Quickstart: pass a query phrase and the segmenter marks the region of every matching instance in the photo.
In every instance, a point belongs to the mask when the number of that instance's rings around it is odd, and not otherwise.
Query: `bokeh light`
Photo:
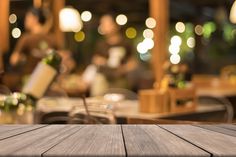
[[[70,7],[67,7],[60,10],[59,17],[59,25],[61,30],[65,32],[78,32],[82,29],[83,25],[82,20],[81,20],[79,12],[75,9]]]
[[[11,33],[13,38],[19,38],[21,35],[21,30],[18,28],[14,28]]]
[[[84,11],[81,13],[81,17],[82,21],[87,22],[91,20],[92,18],[92,13],[89,11]]]
[[[145,46],[143,42],[141,42],[137,45],[137,49],[138,53],[142,54],[147,53],[148,50]]]
[[[181,59],[179,55],[177,54],[172,54],[170,57],[170,61],[172,64],[176,64],[180,63]]]
[[[194,31],[195,29],[195,33],[200,36],[201,35],[203,34],[203,27],[200,25],[196,25]]]
[[[125,33],[127,37],[127,38],[132,39],[136,37],[137,36],[137,32],[135,28],[134,27],[130,27],[126,29]]]
[[[146,38],[153,38],[154,36],[154,32],[150,29],[145,29],[143,32],[143,37]]]
[[[173,45],[180,46],[182,44],[182,40],[180,36],[175,35],[175,37],[174,35],[171,39],[171,44]]]
[[[151,53],[149,52],[143,54],[139,54],[141,60],[147,62],[145,61],[149,61],[151,58]]]
[[[193,37],[189,37],[187,40],[187,46],[190,48],[194,48],[195,46],[195,39]]]
[[[153,48],[154,46],[154,41],[153,40],[149,38],[145,38],[143,41],[143,43],[146,49],[148,49],[148,50]]]
[[[81,42],[85,40],[85,33],[82,31],[78,31],[80,32],[75,33],[74,38],[77,42]]]
[[[125,25],[126,24],[128,20],[126,15],[122,14],[121,14],[116,17],[116,21],[118,25]]]
[[[104,33],[101,28],[101,26],[98,27],[98,32],[100,35],[104,35]]]
[[[182,22],[177,22],[175,26],[175,28],[177,32],[182,33],[185,31],[185,24]]]
[[[17,16],[15,14],[11,14],[9,17],[9,21],[12,25],[13,24],[17,21]]]
[[[172,43],[169,47],[169,52],[172,54],[178,54],[180,51],[180,47],[176,45],[172,45]]]
[[[152,28],[151,29],[156,27],[156,20],[154,18],[150,17],[146,19],[145,23],[148,28]]]

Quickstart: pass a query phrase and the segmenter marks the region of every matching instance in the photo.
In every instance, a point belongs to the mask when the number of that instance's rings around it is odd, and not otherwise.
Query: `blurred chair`
[[[40,124],[67,124],[69,120],[68,112],[50,112],[48,113],[44,113],[41,117]]]
[[[69,120],[68,112],[61,111],[45,112],[41,112],[39,113],[36,109],[35,118],[35,123],[46,124],[67,124]],[[53,105],[60,105],[61,102],[60,102],[58,98],[68,98],[68,96],[66,92],[61,88],[60,87],[61,86],[56,86],[51,86],[51,88],[46,92],[45,97],[47,97],[38,101],[44,100],[45,104],[41,103],[38,102],[38,105],[42,105],[45,107],[47,107],[47,104],[50,108],[50,103],[48,104],[45,102],[50,101],[48,102],[53,102]]]
[[[127,121],[128,124],[216,124],[213,122],[203,122],[193,121],[177,120],[161,119],[149,119],[133,118],[128,118]]]
[[[123,99],[132,100],[137,100],[138,98],[137,94],[134,92],[130,90],[122,88],[111,88],[107,90],[103,95],[105,97],[110,94],[112,94],[123,95]]]
[[[224,116],[222,117],[224,122],[228,122],[228,123],[232,122],[234,114],[233,107],[229,100],[223,97],[219,97],[207,96],[199,96],[198,98],[198,102],[201,104],[211,105],[212,103],[212,105],[216,104],[220,104],[220,105],[224,106],[226,111]]]
[[[69,114],[70,119],[69,122],[71,124],[115,124],[116,122],[115,117],[112,111],[109,106],[110,105],[102,101],[92,102],[87,103],[87,102],[84,96],[83,98],[82,96],[83,104],[77,104],[74,106]]]

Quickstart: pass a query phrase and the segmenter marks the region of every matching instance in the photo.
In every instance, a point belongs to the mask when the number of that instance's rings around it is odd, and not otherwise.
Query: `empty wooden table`
[[[218,125],[199,125],[195,126],[189,125],[0,125],[0,156],[53,156],[53,157],[58,156],[62,157],[67,156],[139,156],[198,156],[236,156],[236,125],[222,124]]]

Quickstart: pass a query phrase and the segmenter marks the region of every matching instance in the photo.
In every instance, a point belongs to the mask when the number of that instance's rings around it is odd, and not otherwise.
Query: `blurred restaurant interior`
[[[236,0],[230,0],[82,0],[0,0],[0,124],[132,124],[155,123],[173,124],[218,123],[229,123],[236,122]]]

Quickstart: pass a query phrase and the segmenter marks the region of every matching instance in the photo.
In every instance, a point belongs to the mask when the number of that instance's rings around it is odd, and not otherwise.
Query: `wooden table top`
[[[129,100],[126,100],[121,102],[113,104],[113,108],[114,114],[117,117],[138,118],[164,118],[170,116],[174,116],[190,114],[197,113],[206,113],[220,111],[225,110],[224,106],[218,104],[210,105],[198,104],[198,105],[195,111],[191,111],[174,113],[166,112],[168,113],[143,113],[139,111],[139,102],[134,100],[133,101]],[[37,112],[41,112],[45,113],[58,111],[62,111],[69,112],[72,108],[74,105],[82,103],[81,99],[75,98],[56,98],[50,102],[54,101],[53,103],[49,104],[46,105],[45,101],[42,101],[37,104]],[[94,99],[89,97],[88,102],[88,104],[91,100],[93,102],[102,103]]]
[[[0,125],[0,156],[54,156],[52,157],[58,156],[62,157],[67,156],[71,156],[75,157],[80,156],[163,156],[182,156],[180,157],[188,156],[236,156],[236,125],[224,124],[217,125],[200,125],[196,126],[188,125]]]

